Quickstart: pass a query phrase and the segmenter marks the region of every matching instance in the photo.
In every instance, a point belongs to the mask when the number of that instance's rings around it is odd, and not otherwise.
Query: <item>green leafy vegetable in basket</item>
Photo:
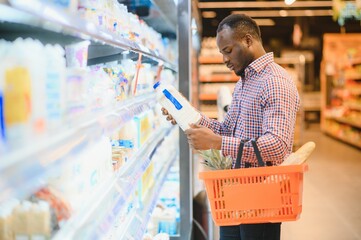
[[[202,163],[211,170],[215,170],[230,169],[232,168],[232,164],[233,162],[232,158],[228,156],[226,157],[225,157],[221,154],[220,150],[212,149],[207,150],[199,151],[199,153],[204,160]]]

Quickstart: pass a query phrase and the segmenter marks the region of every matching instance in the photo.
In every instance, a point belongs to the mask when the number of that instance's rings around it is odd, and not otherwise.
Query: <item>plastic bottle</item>
[[[25,48],[23,39],[17,39],[11,44],[7,53],[2,60],[4,64],[3,69],[3,107],[6,130],[6,141],[11,145],[19,143],[19,139],[24,140],[29,139],[31,135],[32,127],[31,121],[33,112],[32,109],[33,98],[32,93],[32,85],[30,67],[28,67],[28,63],[25,59],[25,55],[29,56],[31,53],[23,54],[24,52],[28,52],[31,47]],[[34,59],[29,61],[35,61]]]
[[[46,117],[49,129],[56,129],[61,126],[65,110],[65,89],[64,91],[65,83],[65,67],[64,49],[59,45],[46,45],[44,50],[46,54],[46,63],[45,67],[46,77],[45,81],[46,91]]]
[[[46,73],[44,66],[46,66],[46,61],[44,47],[42,43],[38,40],[28,38],[20,42],[22,51],[21,58],[21,64],[29,70],[31,82],[31,114],[32,134],[40,134],[45,132],[46,126],[46,107],[45,103],[46,99],[46,89],[45,85]],[[17,39],[13,44],[16,44]],[[18,52],[14,54],[20,54]]]
[[[158,100],[161,105],[169,112],[176,121],[182,130],[184,131],[190,128],[189,124],[193,123],[197,123],[201,118],[201,114],[177,91],[172,85],[164,84],[157,82],[153,87],[157,93]]]
[[[0,239],[9,240],[7,239],[12,239],[11,218],[11,210],[6,208],[6,206],[1,207],[0,205]]]

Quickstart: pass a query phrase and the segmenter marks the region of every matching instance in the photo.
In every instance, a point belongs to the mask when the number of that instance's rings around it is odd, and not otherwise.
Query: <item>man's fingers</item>
[[[177,124],[175,120],[173,119],[171,122],[172,125],[176,125]]]
[[[169,114],[167,110],[166,109],[162,107],[162,109],[161,110],[163,115],[168,115]]]
[[[192,129],[197,128],[202,128],[203,126],[196,124],[192,123],[190,124],[189,124],[191,128],[194,128]]]

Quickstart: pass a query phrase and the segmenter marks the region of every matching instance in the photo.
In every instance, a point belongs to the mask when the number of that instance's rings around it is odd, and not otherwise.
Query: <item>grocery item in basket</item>
[[[292,165],[301,164],[305,162],[309,157],[314,150],[316,145],[314,142],[311,141],[306,143],[302,146],[295,152],[290,154],[283,162],[281,165]]]
[[[221,150],[212,149],[207,150],[199,151],[199,154],[203,157],[204,161],[202,163],[210,170],[216,170],[227,169],[231,169],[232,167],[233,162],[231,157],[224,157],[220,151]]]

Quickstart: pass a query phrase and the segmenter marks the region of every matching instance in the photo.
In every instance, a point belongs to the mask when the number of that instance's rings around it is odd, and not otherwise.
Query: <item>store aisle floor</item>
[[[305,142],[311,140],[316,142],[316,148],[309,160],[309,170],[305,175],[303,202],[303,211],[299,220],[295,222],[282,223],[282,240],[361,240],[361,150],[342,143],[321,133],[319,129],[307,129],[304,135]]]

